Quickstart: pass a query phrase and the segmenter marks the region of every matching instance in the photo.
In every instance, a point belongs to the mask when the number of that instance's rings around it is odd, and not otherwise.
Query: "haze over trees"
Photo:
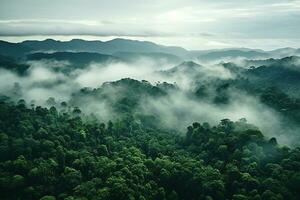
[[[299,49],[266,51],[247,49],[229,49],[205,51],[189,51],[179,47],[171,47],[145,42],[117,39],[108,42],[76,40],[62,42],[49,39],[44,41],[26,41],[19,43],[0,42],[0,199],[85,200],[107,199],[111,200],[134,199],[172,200],[181,199],[206,199],[263,200],[300,199],[300,92],[300,60]]]

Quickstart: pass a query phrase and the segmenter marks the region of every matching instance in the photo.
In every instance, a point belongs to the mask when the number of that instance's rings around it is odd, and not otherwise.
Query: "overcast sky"
[[[11,41],[20,41],[26,39],[41,39],[50,38],[65,40],[73,38],[94,39],[107,40],[118,37],[152,41],[168,45],[178,45],[188,49],[199,49],[245,47],[271,49],[289,46],[294,47],[300,47],[300,0],[201,0],[77,0],[0,0],[0,39]]]

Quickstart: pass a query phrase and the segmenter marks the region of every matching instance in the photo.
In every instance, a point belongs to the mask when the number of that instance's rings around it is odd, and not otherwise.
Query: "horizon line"
[[[148,40],[141,40],[127,37],[103,36],[104,37],[114,37],[114,38],[106,40],[96,39],[85,39],[77,37],[65,39],[56,39],[53,37],[47,37],[39,39],[29,39],[31,38],[26,39],[22,39],[17,41],[9,40],[5,40],[4,38],[12,37],[15,38],[31,37],[29,36],[0,36],[0,41],[8,42],[9,43],[18,44],[22,43],[26,41],[34,41],[41,42],[45,41],[50,40],[58,42],[70,42],[74,40],[79,40],[89,42],[104,42],[102,43],[110,42],[116,40],[125,40],[129,41],[146,42],[152,43],[156,45],[168,47],[181,48],[187,51],[199,51],[220,50],[231,50],[229,49],[236,50],[243,50],[241,49],[248,50],[252,50],[268,52],[277,50],[282,49],[293,49],[295,50],[300,49],[300,47],[296,47],[284,46],[276,48],[268,49],[258,48],[254,48],[243,46],[226,47],[212,48],[208,48],[190,49],[177,45],[160,44],[160,43],[154,41]],[[42,35],[38,35],[42,37],[44,36]],[[67,37],[71,37],[73,36],[69,36]]]

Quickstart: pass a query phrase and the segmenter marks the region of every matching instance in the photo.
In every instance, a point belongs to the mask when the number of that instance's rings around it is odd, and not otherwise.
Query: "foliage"
[[[1,199],[89,199],[93,200],[104,199],[152,199],[157,200],[172,199],[300,199],[300,148],[289,149],[278,145],[275,138],[269,140],[265,138],[261,132],[249,124],[243,119],[237,122],[233,122],[228,119],[222,120],[218,126],[211,127],[208,123],[194,123],[187,128],[186,134],[174,134],[156,129],[148,129],[134,125],[135,121],[127,117],[117,122],[101,123],[96,120],[86,120],[80,117],[80,113],[76,112],[59,111],[54,107],[48,108],[36,107],[28,108],[21,102],[17,105],[1,102],[0,107],[0,189]]]

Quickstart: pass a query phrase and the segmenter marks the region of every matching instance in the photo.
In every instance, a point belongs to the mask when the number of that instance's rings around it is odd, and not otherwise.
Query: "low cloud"
[[[136,111],[149,115],[153,115],[157,117],[166,128],[173,128],[184,132],[185,128],[192,123],[196,121],[203,122],[208,122],[215,126],[222,118],[228,118],[235,121],[241,118],[245,118],[251,123],[255,124],[269,137],[275,136],[279,138],[279,141],[285,144],[291,144],[295,138],[297,129],[288,129],[289,139],[286,135],[287,131],[282,123],[282,116],[273,110],[263,104],[256,98],[237,90],[228,90],[229,103],[225,104],[215,104],[212,99],[198,98],[193,94],[195,81],[206,83],[217,80],[234,79],[235,75],[228,71],[221,65],[209,64],[201,64],[199,72],[200,76],[195,77],[191,75],[187,74],[182,75],[178,74],[168,75],[162,74],[159,72],[170,68],[172,64],[167,63],[161,66],[153,67],[155,62],[148,59],[141,59],[134,63],[126,63],[120,62],[107,64],[93,63],[87,67],[79,70],[76,70],[69,74],[64,74],[58,70],[61,67],[71,67],[69,62],[61,61],[36,61],[28,62],[30,68],[27,75],[21,76],[6,70],[1,70],[0,75],[0,93],[14,97],[16,101],[19,97],[25,99],[28,103],[34,100],[36,105],[41,105],[48,106],[46,100],[50,97],[54,97],[57,103],[73,100],[72,94],[77,93],[84,87],[98,88],[104,83],[108,81],[114,81],[127,77],[139,80],[148,80],[153,84],[166,81],[170,83],[176,83],[179,89],[168,93],[168,95],[161,97],[149,97],[140,99],[139,104]],[[85,114],[94,114],[99,120],[104,121],[111,119],[116,119],[118,116],[110,101],[115,98],[112,96],[109,99],[84,96],[75,105],[80,107]],[[110,95],[119,94],[119,91],[110,91]]]
[[[4,37],[7,36],[11,37],[16,36],[69,36],[75,35],[80,36],[92,36],[105,37],[109,36],[122,37],[141,37],[170,36],[174,34],[154,30],[147,28],[140,29],[139,27],[135,27],[127,23],[117,24],[117,22],[109,21],[105,20],[101,21],[91,20],[54,20],[48,19],[42,20],[30,19],[28,20],[0,20],[0,36]]]

